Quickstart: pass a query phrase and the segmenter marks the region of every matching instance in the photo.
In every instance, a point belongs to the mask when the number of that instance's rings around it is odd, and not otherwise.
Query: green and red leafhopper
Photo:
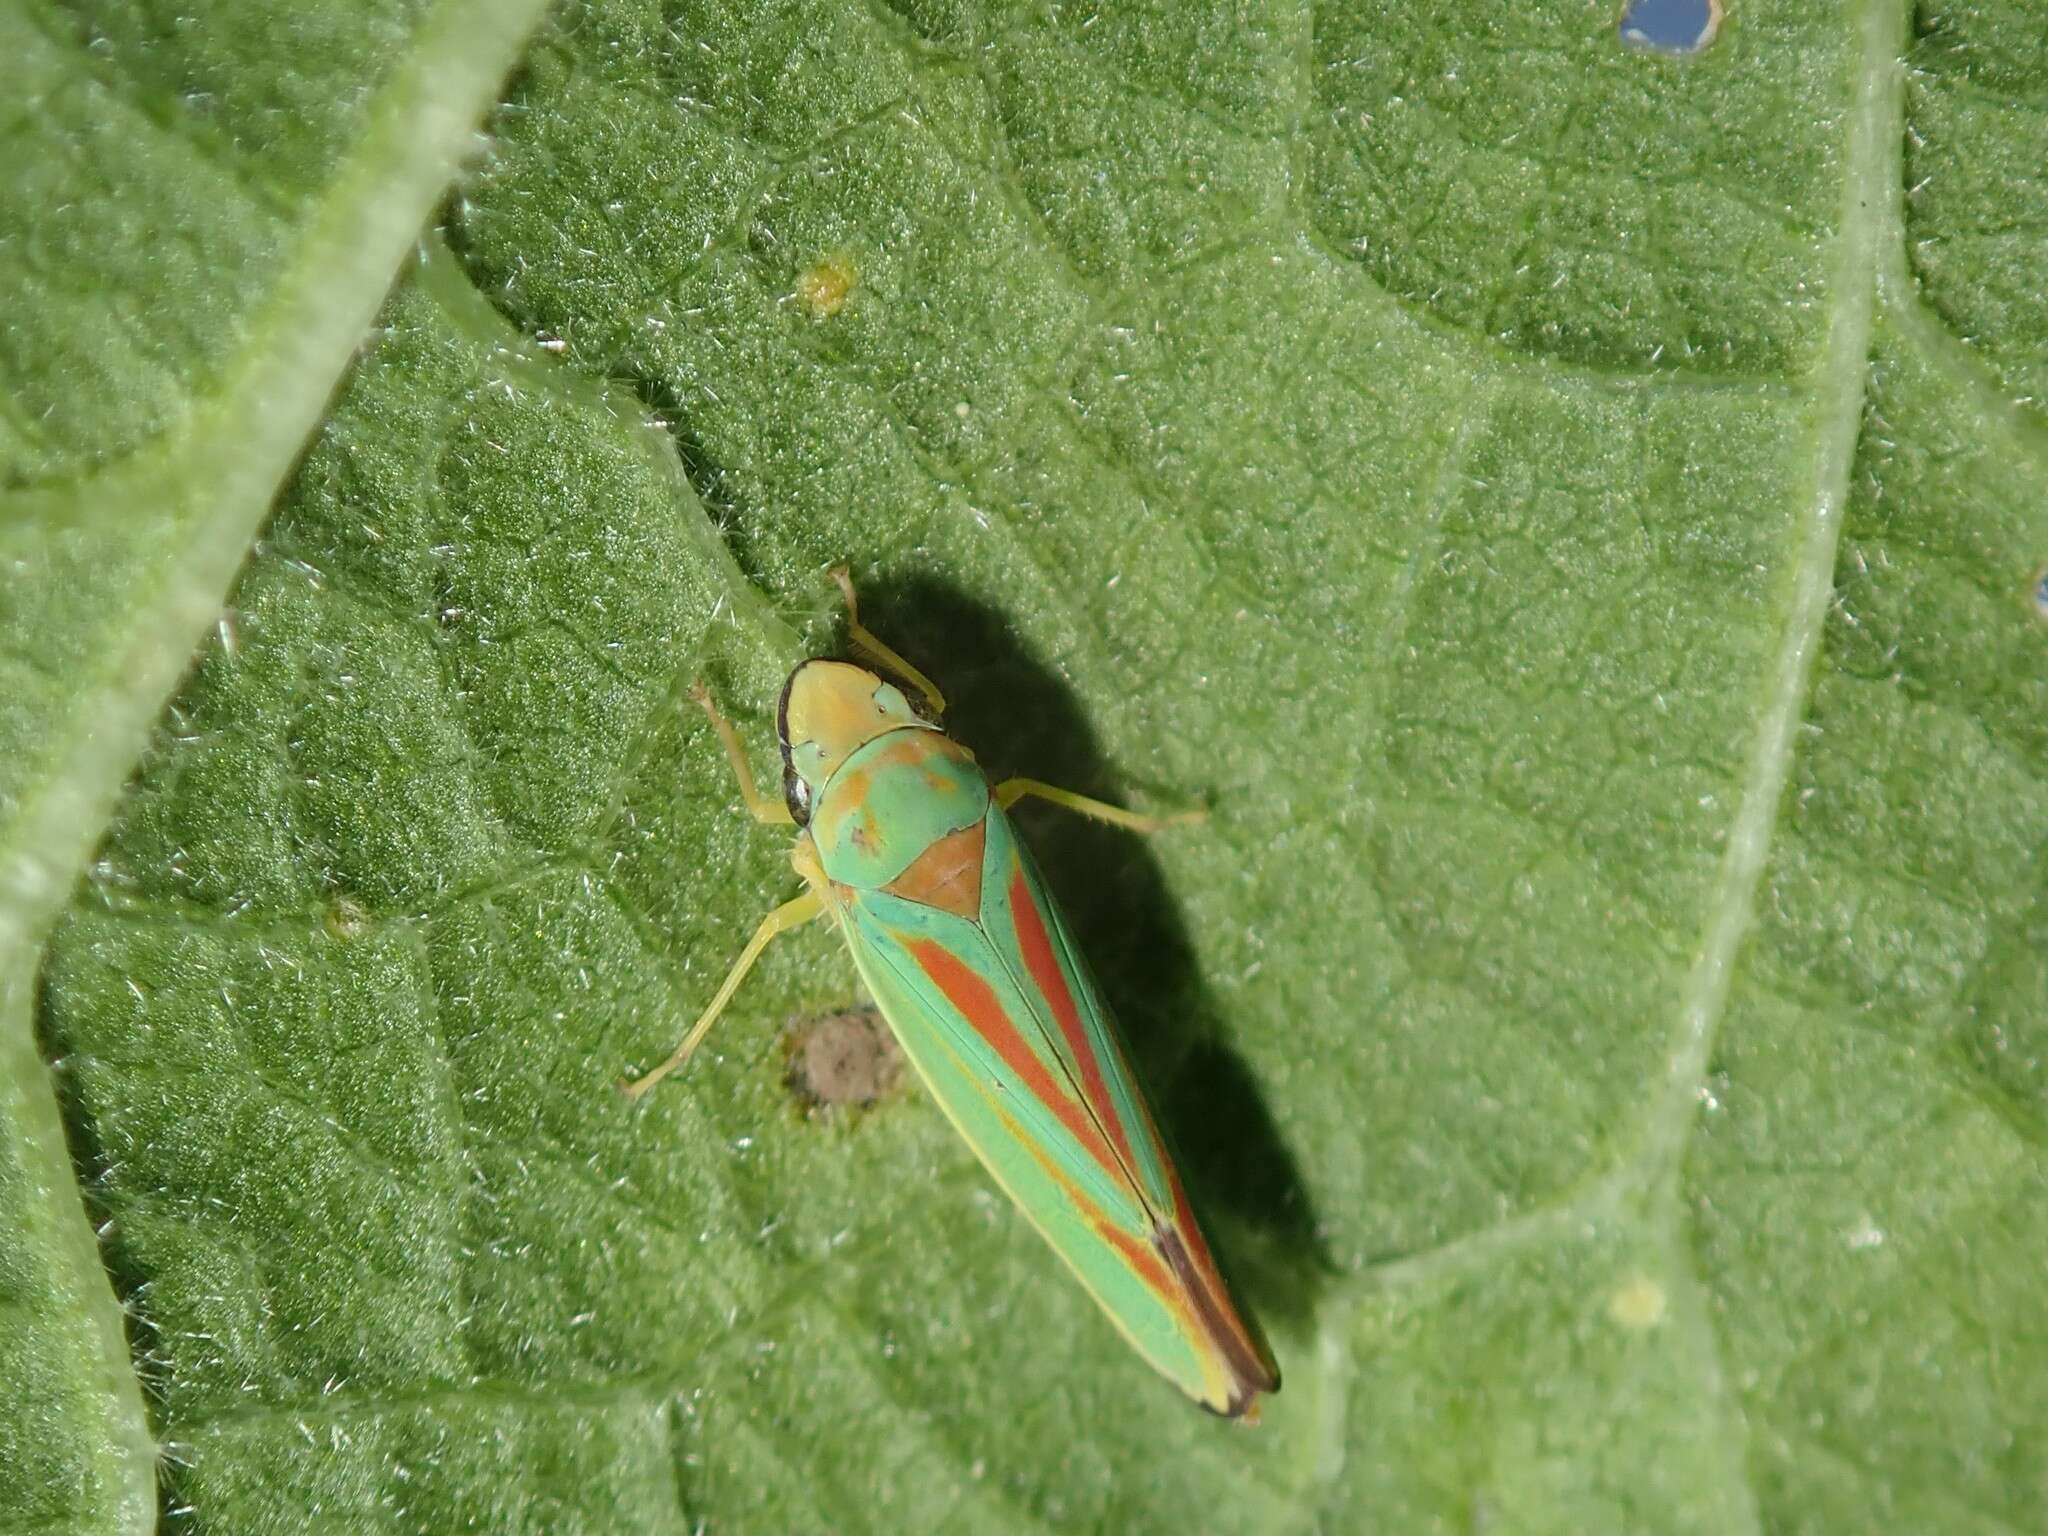
[[[1221,1415],[1254,1417],[1257,1395],[1278,1390],[1279,1372],[1260,1332],[1236,1306],[1214,1261],[1105,1005],[1037,868],[1006,812],[1027,795],[1134,830],[1154,830],[1158,821],[1027,778],[991,785],[970,754],[938,727],[945,701],[926,677],[860,625],[851,581],[839,570],[854,649],[882,670],[828,658],[803,661],[788,677],[777,709],[786,796],[779,803],[756,790],[737,732],[699,689],[754,818],[800,828],[790,858],[807,891],[768,914],[672,1057],[627,1086],[636,1098],[689,1058],[763,949],[776,935],[825,913],[837,924],[861,977],[923,1082],[1005,1192],[1035,1225],[1137,1351],[1190,1397]]]

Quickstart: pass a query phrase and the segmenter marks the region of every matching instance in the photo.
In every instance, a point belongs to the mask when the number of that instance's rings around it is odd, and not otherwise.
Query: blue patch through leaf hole
[[[1630,0],[1619,23],[1620,39],[1632,46],[1678,55],[1697,52],[1709,45],[1718,33],[1723,11],[1718,0]]]

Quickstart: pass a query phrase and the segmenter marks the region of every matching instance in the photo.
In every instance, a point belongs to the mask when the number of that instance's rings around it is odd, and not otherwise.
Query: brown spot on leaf
[[[863,1107],[872,1105],[891,1091],[902,1077],[903,1058],[897,1043],[876,1008],[864,1006],[794,1022],[784,1034],[788,1065],[785,1082],[809,1111],[826,1110],[841,1106]]]

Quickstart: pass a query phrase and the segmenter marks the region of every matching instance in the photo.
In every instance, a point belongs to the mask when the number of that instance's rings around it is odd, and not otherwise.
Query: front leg
[[[721,742],[738,784],[739,791],[749,813],[756,820],[765,824],[793,825],[795,819],[783,800],[763,795],[756,786],[745,750],[732,723],[720,711],[701,680],[692,685],[690,696],[706,712]]]
[[[640,1078],[621,1082],[620,1087],[629,1099],[638,1100],[665,1076],[685,1064],[729,1002],[763,950],[778,935],[817,917],[825,908],[824,900],[815,888],[773,910],[764,918],[732,967],[717,993],[669,1058]]]
[[[862,652],[913,685],[921,693],[934,720],[943,716],[946,706],[943,695],[925,674],[863,626],[859,620],[857,600],[848,569],[843,565],[834,568],[829,574],[841,591],[847,611],[849,640],[856,651]]]

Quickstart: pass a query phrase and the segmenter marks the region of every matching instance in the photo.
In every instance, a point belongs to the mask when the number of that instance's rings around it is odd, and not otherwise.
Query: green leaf
[[[2048,1471],[2048,1340],[2037,1280],[2048,1229],[2048,614],[2048,301],[2041,293],[2048,75],[2025,7],[1739,9],[1696,59],[1624,49],[1605,8],[1128,6],[1010,13],[905,5],[583,6],[556,18],[491,120],[495,141],[310,439],[189,678],[171,682],[347,349],[282,349],[264,294],[330,339],[362,323],[311,283],[406,79],[436,80],[457,8],[366,23],[308,17],[303,70],[249,21],[181,32],[146,12],[8,22],[51,80],[15,132],[145,147],[248,196],[179,191],[172,166],[13,170],[9,207],[90,182],[104,225],[20,257],[48,338],[0,358],[11,474],[1,837],[11,964],[0,1196],[22,1237],[0,1251],[0,1515],[20,1525],[93,1532],[147,1526],[152,1457],[170,1524],[229,1530],[1806,1530],[2031,1528]],[[1132,1358],[913,1087],[864,1110],[807,1108],[785,1083],[784,1028],[857,1001],[852,968],[821,930],[778,941],[692,1068],[635,1110],[611,1086],[665,1054],[790,876],[783,838],[747,822],[687,684],[709,679],[768,768],[778,676],[834,625],[823,568],[847,559],[865,618],[948,690],[951,727],[991,765],[1150,805],[1209,804],[1210,822],[1145,844],[1037,812],[1027,822],[1288,1378],[1255,1431],[1197,1414]],[[398,257],[345,243],[364,312]],[[49,893],[99,842],[84,886],[48,938]],[[499,67],[456,48],[480,101]],[[150,487],[156,521],[108,494]]]
[[[50,1075],[33,1036],[39,954],[202,631],[214,627],[226,588],[392,279],[540,7],[522,0],[450,0],[436,11],[395,8],[322,18],[260,6],[217,6],[203,29],[145,7],[102,7],[92,16],[30,1],[0,10],[16,93],[0,175],[0,268],[11,303],[0,355],[0,1001],[0,1212],[14,1236],[0,1256],[0,1354],[10,1399],[0,1422],[0,1516],[33,1530],[141,1528],[154,1522],[158,1456],[118,1309],[88,1226]],[[73,1141],[88,1177],[95,1153]]]

